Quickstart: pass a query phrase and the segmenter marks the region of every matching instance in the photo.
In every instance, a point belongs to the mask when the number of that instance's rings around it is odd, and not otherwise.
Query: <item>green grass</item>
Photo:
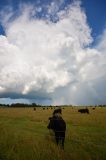
[[[10,109],[5,108],[0,110],[0,160],[78,160],[105,160],[106,158],[106,108],[98,108],[95,110],[90,109],[90,114],[81,114],[77,112],[78,108],[65,108],[63,111],[63,116],[67,124],[66,139],[65,144],[65,148],[64,152],[60,147],[57,147],[53,139],[55,137],[51,137],[47,128],[48,121],[48,117],[52,114],[53,110],[46,110],[38,109],[34,112],[32,108],[14,108]]]

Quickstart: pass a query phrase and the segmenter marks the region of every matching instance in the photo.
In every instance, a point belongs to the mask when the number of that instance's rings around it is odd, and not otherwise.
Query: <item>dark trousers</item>
[[[64,145],[65,137],[65,132],[63,131],[56,131],[55,133],[55,137],[57,145],[60,143],[61,143],[63,149],[64,149]]]

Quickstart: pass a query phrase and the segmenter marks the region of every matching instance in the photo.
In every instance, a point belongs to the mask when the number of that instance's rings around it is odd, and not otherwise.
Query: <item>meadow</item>
[[[42,108],[37,108],[35,112],[32,108],[5,108],[1,107],[0,110],[0,160],[106,160],[106,108],[104,107],[102,108],[98,107],[94,110],[91,108],[89,108],[90,114],[82,114],[78,112],[78,107],[68,107],[62,110],[62,115],[67,125],[66,137],[65,144],[65,149],[63,150],[55,144],[53,136],[50,136],[50,132],[47,128],[48,122],[48,117],[50,117],[54,109],[47,109],[43,110]]]

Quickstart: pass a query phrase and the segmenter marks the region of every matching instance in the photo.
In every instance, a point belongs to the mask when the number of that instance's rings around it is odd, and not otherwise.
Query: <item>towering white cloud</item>
[[[6,36],[0,36],[0,96],[4,98],[7,97],[18,99],[16,98],[27,98],[30,102],[32,98],[42,102],[49,102],[53,104],[71,104],[86,104],[105,103],[106,101],[105,92],[104,88],[106,77],[105,73],[106,61],[106,55],[105,53],[106,49],[104,43],[105,39],[103,34],[101,41],[98,46],[94,49],[88,47],[92,40],[91,34],[91,30],[88,25],[86,16],[84,12],[81,8],[79,2],[75,2],[68,7],[61,11],[56,6],[56,0],[53,4],[53,1],[47,8],[47,13],[44,19],[40,19],[36,16],[38,12],[42,11],[41,6],[39,9],[30,5],[25,5],[20,7],[20,14],[14,17],[14,12],[10,9],[8,16],[2,12],[3,19],[3,23],[5,28]],[[54,18],[53,12],[58,21],[54,23],[55,22],[50,21],[50,17]],[[60,1],[61,5],[64,1]],[[98,84],[101,86],[100,88]]]

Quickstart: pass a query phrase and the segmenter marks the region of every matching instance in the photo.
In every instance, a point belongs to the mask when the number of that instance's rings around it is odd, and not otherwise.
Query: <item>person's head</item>
[[[59,109],[55,109],[53,113],[53,116],[61,116],[62,112],[61,108]]]

